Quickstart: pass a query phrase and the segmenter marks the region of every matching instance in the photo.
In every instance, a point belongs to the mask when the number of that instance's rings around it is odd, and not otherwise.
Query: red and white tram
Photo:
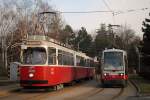
[[[124,50],[116,49],[107,49],[102,52],[101,69],[101,81],[103,85],[106,84],[121,84],[123,87],[127,85],[128,75],[127,68],[128,70],[127,58],[127,54]]]
[[[21,46],[22,50],[21,54],[22,62],[22,63],[20,67],[20,85],[25,88],[28,87],[46,87],[63,85],[65,83],[70,83],[73,81],[82,79],[86,78],[90,78],[93,77],[94,71],[94,59],[87,56],[83,53],[75,51],[59,44],[57,41],[51,40],[44,36],[30,36],[29,40],[26,41],[24,45]]]

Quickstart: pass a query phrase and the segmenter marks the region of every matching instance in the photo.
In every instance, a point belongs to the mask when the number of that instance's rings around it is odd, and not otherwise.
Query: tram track
[[[42,95],[37,96],[33,98],[31,97],[32,98],[28,98],[28,100],[34,100],[32,99],[37,100],[43,100],[45,98],[50,97],[48,96],[55,97],[59,94],[63,94],[61,93],[65,94],[66,93],[67,94],[71,92],[72,91],[77,90],[82,87],[82,88],[87,86],[89,83],[87,82],[85,83],[81,83],[67,88],[61,89],[63,90],[54,91],[50,93],[51,92],[47,93],[46,93]],[[97,89],[93,88],[95,89],[91,89],[91,91],[87,91],[76,96],[68,97],[64,99],[67,100],[72,100],[77,97],[84,97],[82,96],[86,97],[84,96],[88,97],[93,96],[98,93],[102,91],[103,90],[105,89],[101,88],[101,89],[98,87],[95,88]]]
[[[38,99],[39,100],[49,95],[54,95],[64,90],[51,91],[45,92],[47,91],[42,90],[44,91],[36,90],[32,90],[28,89],[30,90],[14,89],[16,90],[9,91],[11,92],[6,95],[0,97],[0,99],[4,100],[3,99],[5,100],[5,99],[9,98],[13,97],[11,98],[19,97],[23,100],[33,100],[34,98],[34,100]],[[71,90],[80,86],[82,84],[77,84],[79,85],[76,85],[72,87],[65,88],[65,92],[67,89],[67,91],[71,91]],[[24,99],[21,97],[26,97]]]
[[[43,98],[46,98],[48,96],[56,96],[60,93],[64,93],[72,91],[77,88],[81,88],[80,87],[88,85],[89,83],[88,81],[84,81],[86,82],[76,83],[76,84],[72,86],[68,86],[64,88],[61,90],[54,91],[54,90],[51,91],[39,90],[25,89],[19,88],[9,91],[6,95],[0,96],[0,99],[3,100],[8,100],[10,98],[13,100],[14,97],[15,98],[20,98],[22,100],[34,100],[32,99],[37,100],[43,100]],[[14,99],[15,100],[17,99]]]
[[[96,95],[104,90],[104,88],[100,89],[99,89],[93,93],[87,96],[90,97],[91,97]]]
[[[129,80],[128,82],[128,86],[125,88],[121,88],[119,92],[110,99],[113,100],[118,100],[116,99],[122,100],[122,98],[123,100],[122,95],[126,95],[127,90],[128,92],[130,88],[131,90],[132,88],[132,92],[134,89],[134,93],[133,91],[132,95],[135,96],[137,95],[137,91],[138,91],[135,85]],[[130,95],[131,95],[131,94],[130,93]],[[128,96],[126,96],[126,97],[127,97]],[[124,97],[124,99],[125,99],[125,98]]]
[[[103,88],[98,87],[91,89],[78,95],[72,97],[66,98],[64,99],[67,100],[74,100],[72,99],[79,100],[84,100],[90,97],[92,97],[100,93],[105,89]]]
[[[34,97],[27,98],[26,100],[34,100],[32,99],[37,100],[43,100],[43,98],[45,98],[49,96],[56,96],[61,93],[64,93],[69,92],[77,88],[79,88],[84,85],[88,83],[86,82],[82,82],[84,83],[81,83],[71,86],[64,88],[60,90],[48,92],[40,95],[38,95]]]
[[[103,100],[122,100],[123,98],[125,99],[128,95],[128,93],[125,93],[128,91],[135,88],[131,82],[129,80],[128,85],[128,87],[126,88],[119,88],[113,87],[103,88],[96,83],[94,82],[96,81],[92,81],[90,82],[85,82],[76,84],[72,86],[65,87],[64,89],[55,91],[51,91],[47,92],[41,89],[41,90],[23,90],[20,88],[14,90],[10,92],[7,96],[1,97],[0,98],[2,100],[7,100],[9,99],[14,100],[18,99],[25,100],[44,100],[42,99],[63,100],[61,99],[68,100],[99,100],[100,97]],[[126,97],[123,96],[126,95]]]
[[[6,94],[8,95],[2,96],[0,98],[2,100],[8,100],[10,97],[12,100],[16,100],[16,96],[18,99],[24,100],[28,100],[27,99],[32,97],[33,98],[41,95],[45,93],[45,91],[39,91],[37,92],[33,91],[29,90],[31,91],[23,90],[19,88],[20,89],[16,89],[9,92],[11,93]]]
[[[111,100],[115,100],[116,99],[124,92],[124,88],[121,88],[118,93],[111,98]]]

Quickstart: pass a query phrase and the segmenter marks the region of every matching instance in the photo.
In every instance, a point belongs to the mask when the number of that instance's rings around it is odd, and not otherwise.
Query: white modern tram
[[[101,65],[101,81],[103,85],[108,84],[119,84],[123,86],[124,88],[127,84],[128,76],[127,72],[128,68],[127,54],[126,51],[118,49],[107,49],[102,52]]]

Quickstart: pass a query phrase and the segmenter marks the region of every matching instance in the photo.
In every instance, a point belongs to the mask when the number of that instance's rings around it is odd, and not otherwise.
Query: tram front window
[[[39,47],[37,47],[33,48],[29,47],[23,51],[23,64],[30,64],[34,65],[41,64],[45,64],[46,63],[47,55],[46,57],[46,52],[45,48]]]
[[[112,69],[122,70],[123,68],[123,53],[121,52],[105,52],[104,55],[104,69],[106,70],[109,69],[107,70]]]

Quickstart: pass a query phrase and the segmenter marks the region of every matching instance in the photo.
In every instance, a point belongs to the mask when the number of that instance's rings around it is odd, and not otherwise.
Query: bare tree
[[[119,48],[126,50],[128,50],[129,45],[131,44],[134,39],[135,35],[135,34],[134,30],[133,30],[125,25],[126,26],[121,26],[117,32],[116,43],[117,46],[118,44]]]
[[[51,16],[50,14],[45,14],[41,16],[42,15],[38,14],[42,12],[55,11],[46,1],[42,0],[23,0],[20,2],[13,0],[10,1],[8,0],[2,2],[2,6],[0,6],[0,47],[1,45],[0,50],[2,56],[1,60],[5,69],[7,70],[8,63],[8,59],[11,58],[16,58],[11,61],[13,61],[20,58],[19,57],[20,49],[19,47],[23,40],[26,39],[27,39],[28,35],[40,34],[45,35],[52,37],[56,39],[59,39],[59,33],[61,30],[63,26],[63,23],[60,14],[56,14],[55,16]]]
[[[1,21],[0,28],[0,34],[2,49],[2,62],[6,69],[7,69],[7,51],[10,46],[12,41],[13,41],[13,33],[16,28],[16,17],[15,13],[11,10],[6,8],[1,8],[0,13],[1,14],[0,17],[0,23]]]

